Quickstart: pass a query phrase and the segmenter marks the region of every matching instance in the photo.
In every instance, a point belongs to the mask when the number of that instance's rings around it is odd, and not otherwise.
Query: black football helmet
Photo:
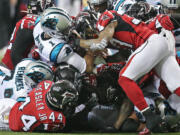
[[[157,14],[158,13],[156,9],[152,6],[146,2],[142,1],[138,2],[130,6],[130,7],[126,13],[130,16],[145,22],[155,17]]]
[[[55,78],[54,79],[55,81],[62,80],[67,80],[74,84],[74,85],[78,91],[80,91],[82,84],[82,75],[76,68],[71,65],[65,63],[61,63],[56,69],[54,75]]]
[[[43,12],[43,11],[49,7],[52,7],[54,4],[54,0],[28,0],[27,8],[27,12],[30,14],[33,14],[38,15]]]
[[[62,111],[63,113],[66,117],[70,117],[74,112],[77,105],[78,98],[79,94],[74,85],[70,81],[66,80],[60,80],[58,81],[52,85],[51,90],[47,92],[47,96],[46,94],[48,104],[53,108],[55,108],[55,110]]]
[[[88,10],[80,12],[76,18],[75,22],[75,26],[77,31],[81,36],[82,38],[87,39],[97,38],[98,36],[98,32],[96,28],[96,23],[98,19],[98,16],[97,18],[98,14],[97,13],[90,10]]]

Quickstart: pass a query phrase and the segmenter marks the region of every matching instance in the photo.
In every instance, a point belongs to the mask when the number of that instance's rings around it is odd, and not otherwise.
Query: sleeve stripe
[[[37,25],[40,21],[41,20],[41,16],[39,16],[35,21],[35,25]]]
[[[23,29],[23,24],[24,26],[25,19],[23,19],[21,25],[21,29]]]
[[[50,61],[52,62],[56,62],[57,60],[57,58],[61,50],[64,45],[64,43],[59,43],[61,44],[56,45],[56,47],[54,47],[50,54]]]
[[[120,6],[125,0],[120,0],[116,5],[114,9],[115,11],[119,11],[118,10]]]

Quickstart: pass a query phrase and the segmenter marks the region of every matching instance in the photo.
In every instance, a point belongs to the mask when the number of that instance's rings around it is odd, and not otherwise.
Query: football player
[[[57,8],[53,7],[45,10],[42,15],[40,20],[37,22],[33,32],[34,39],[35,41],[35,45],[37,46],[39,55],[41,60],[47,62],[52,65],[58,65],[63,62],[65,62],[73,66],[78,69],[81,73],[85,71],[86,69],[86,64],[85,60],[81,56],[74,52],[70,45],[67,43],[67,39],[68,35],[72,32],[72,19],[64,10]]]
[[[33,132],[38,131],[38,132],[42,131],[55,132],[62,132],[64,128],[66,125],[66,118],[70,117],[74,112],[75,108],[78,98],[78,92],[75,87],[70,81],[66,80],[61,80],[55,83],[51,81],[46,80],[39,83],[38,86],[31,91],[25,101],[17,102],[13,107],[10,112],[9,119],[9,126],[12,131],[16,131]]]
[[[2,70],[0,77],[0,83],[1,81],[0,90],[1,88],[0,95],[0,99],[6,98],[10,98],[16,100],[20,100],[24,99],[27,95],[40,81],[47,80],[53,80],[53,72],[49,66],[45,63],[40,61],[35,61],[31,59],[24,59],[19,63],[17,65],[14,71],[10,71],[5,73],[3,71],[5,70]]]
[[[27,58],[30,51],[30,50],[34,44],[33,34],[32,34],[34,26],[35,20],[36,20],[38,15],[45,9],[54,5],[54,4],[53,0],[28,0],[27,9],[27,15],[17,22],[13,32],[11,36],[11,38],[9,42],[9,45],[3,58],[2,59],[2,63],[7,67],[12,70],[16,65],[18,63],[24,58]]]
[[[82,40],[84,39],[79,40],[80,47],[88,48],[92,50],[102,50],[107,47],[107,43],[110,39],[114,38],[119,41],[120,41],[122,45],[128,46],[134,51],[129,58],[125,67],[121,70],[118,82],[133,103],[145,115],[147,122],[147,127],[152,130],[157,127],[157,126],[161,120],[159,116],[152,113],[147,104],[145,100],[141,90],[135,82],[138,79],[143,75],[147,73],[152,69],[155,69],[156,73],[165,81],[169,89],[175,93],[180,96],[180,87],[178,82],[180,81],[180,69],[176,60],[173,54],[174,48],[169,45],[167,41],[163,36],[159,35],[154,31],[147,27],[147,25],[139,20],[128,16],[124,14],[120,15],[115,11],[105,11],[98,20],[97,27],[100,32],[98,39],[88,40]],[[166,68],[168,68],[168,74]],[[175,73],[175,75],[171,73]],[[173,83],[170,82],[173,81]]]

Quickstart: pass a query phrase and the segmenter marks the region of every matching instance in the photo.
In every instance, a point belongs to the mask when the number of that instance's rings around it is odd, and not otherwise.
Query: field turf
[[[19,132],[2,131],[1,130],[0,135],[138,135],[138,133],[33,133]],[[157,134],[153,133],[151,134],[154,135],[180,135],[180,131],[179,133],[155,133]]]

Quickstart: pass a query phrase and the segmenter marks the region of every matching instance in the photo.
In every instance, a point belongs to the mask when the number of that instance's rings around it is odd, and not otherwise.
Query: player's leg
[[[180,69],[179,65],[176,60],[175,56],[171,56],[164,58],[155,68],[156,72],[166,84],[168,89],[173,93],[174,93],[179,96],[180,96]]]
[[[140,47],[131,55],[127,63],[123,69],[121,70],[119,79],[119,83],[129,98],[133,103],[135,105],[139,108],[138,109],[142,111],[144,109],[148,107],[144,99],[144,97],[141,90],[137,84],[134,82],[138,79],[143,75],[149,72],[161,59],[167,55],[168,55],[168,48],[166,44],[167,44],[163,37],[157,35],[153,35],[155,36],[152,36]]]
[[[125,67],[121,70],[119,79],[118,81],[121,87],[122,87],[126,94],[136,107],[145,115],[147,122],[147,127],[151,129],[151,130],[157,127],[158,124],[161,120],[159,116],[157,116],[151,112],[144,98],[144,96],[141,90],[137,84],[134,82],[138,79],[143,75],[147,73],[165,57],[169,54],[169,52],[167,42],[164,38],[158,35],[153,35],[140,47],[131,55],[129,60]]]
[[[162,62],[157,65],[156,68],[155,67],[157,73],[166,84],[166,85],[168,89],[171,93],[175,93],[174,94],[170,94],[172,95],[167,97],[169,97],[168,100],[171,106],[178,111],[180,110],[178,109],[177,109],[179,105],[180,97],[179,98],[180,94],[180,69],[179,65],[176,60],[175,56],[170,56],[162,60]]]

